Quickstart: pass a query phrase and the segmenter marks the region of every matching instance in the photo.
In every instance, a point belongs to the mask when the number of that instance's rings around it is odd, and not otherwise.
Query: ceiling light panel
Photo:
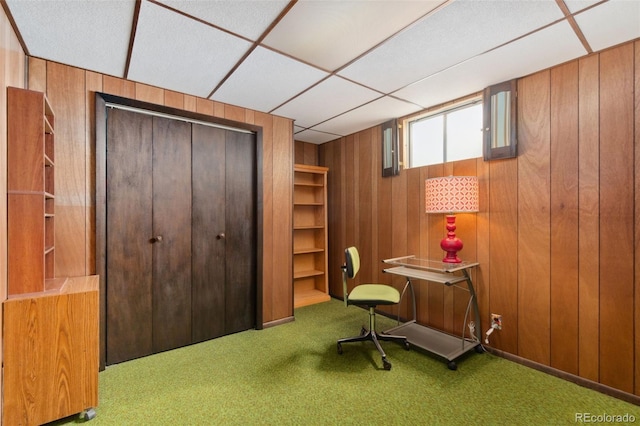
[[[345,135],[372,127],[392,119],[417,112],[422,109],[420,106],[386,96],[381,98],[313,127],[313,130],[316,130],[338,134]]]
[[[8,0],[7,4],[31,56],[37,57],[115,76],[123,77],[125,67],[135,5],[135,0],[119,1],[97,1],[93,0],[79,1],[28,1]]]
[[[633,39],[640,37],[640,1],[618,0],[610,0],[582,13],[575,15],[575,20],[582,31],[592,49],[596,51]]]
[[[332,76],[273,111],[274,114],[295,119],[297,125],[304,127],[310,127],[323,121],[361,105],[381,96],[379,93],[348,81],[340,77]]]
[[[251,1],[223,0],[210,1],[196,0],[161,0],[160,2],[175,9],[237,34],[255,41],[260,37],[288,4],[288,0]]]
[[[328,74],[316,68],[309,66],[290,58],[258,46],[242,63],[239,67],[223,84],[213,95],[212,99],[222,102],[238,105],[260,111],[267,112],[275,108],[313,84],[326,77]]]
[[[564,17],[559,7],[552,1],[481,1],[459,0],[449,4],[398,35],[344,69],[339,74],[384,92],[391,92],[514,39]]]
[[[206,98],[210,93],[247,51],[251,47],[251,43],[202,23],[149,2],[142,2],[132,54],[128,78],[136,81]]]
[[[444,2],[444,0],[414,1],[303,1],[298,1],[295,5],[272,31],[268,34],[263,43],[275,49],[301,59],[326,70],[332,71],[342,66],[402,29]]]
[[[581,56],[587,53],[567,21],[562,21],[556,24],[494,50],[478,56],[395,92],[394,95],[422,105],[427,108],[481,91],[486,87],[500,82],[522,77],[535,72]]]

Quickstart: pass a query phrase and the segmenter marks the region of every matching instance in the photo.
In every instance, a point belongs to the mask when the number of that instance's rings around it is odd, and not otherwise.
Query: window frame
[[[411,128],[413,123],[437,116],[443,115],[443,134],[442,147],[443,159],[442,164],[453,160],[447,160],[447,134],[446,130],[447,122],[446,116],[451,113],[474,106],[481,105],[484,109],[483,102],[483,94],[479,93],[462,100],[442,106],[432,110],[424,111],[418,114],[412,115],[402,120],[403,138],[403,164],[405,169],[423,167],[428,165],[413,166],[411,159]],[[480,154],[477,158],[482,157],[482,148]],[[483,128],[479,127],[478,131],[481,132]],[[432,163],[436,165],[441,163]],[[481,121],[480,126],[484,123]]]

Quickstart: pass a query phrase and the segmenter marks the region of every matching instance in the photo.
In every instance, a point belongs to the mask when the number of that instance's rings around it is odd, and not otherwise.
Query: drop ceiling
[[[336,1],[326,0],[228,0],[7,0],[3,4],[28,55],[205,98],[294,119],[294,139],[318,144],[482,90],[486,86],[526,75],[640,37],[640,0],[351,0]]]

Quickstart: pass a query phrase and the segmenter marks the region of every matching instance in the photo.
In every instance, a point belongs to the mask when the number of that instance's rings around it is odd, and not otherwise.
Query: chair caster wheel
[[[385,359],[383,359],[383,364],[384,370],[388,370],[387,371],[391,370],[392,366],[392,364],[390,362]]]
[[[408,350],[406,351],[410,350],[410,344],[407,340],[406,342],[405,340],[404,345],[405,350]]]
[[[338,354],[342,354],[343,353],[342,346],[339,342],[337,345],[337,350]]]
[[[449,369],[454,371],[457,370],[457,366],[456,362],[452,361],[450,361],[447,365],[447,366]]]
[[[484,347],[480,344],[474,348],[476,353],[480,353],[479,354],[486,352],[485,351]]]
[[[96,416],[96,412],[94,408],[90,408],[88,409],[83,411],[80,415],[80,419],[84,421],[88,421],[94,419]]]

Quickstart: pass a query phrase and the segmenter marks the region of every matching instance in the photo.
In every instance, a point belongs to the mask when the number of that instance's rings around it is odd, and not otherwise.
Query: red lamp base
[[[457,252],[463,249],[463,244],[461,240],[455,236],[455,231],[456,227],[455,222],[455,215],[447,215],[446,217],[447,223],[446,227],[448,232],[447,233],[447,237],[441,240],[441,245],[442,250],[446,252],[446,256],[444,257],[443,262],[448,263],[462,263],[461,259],[457,257]]]

